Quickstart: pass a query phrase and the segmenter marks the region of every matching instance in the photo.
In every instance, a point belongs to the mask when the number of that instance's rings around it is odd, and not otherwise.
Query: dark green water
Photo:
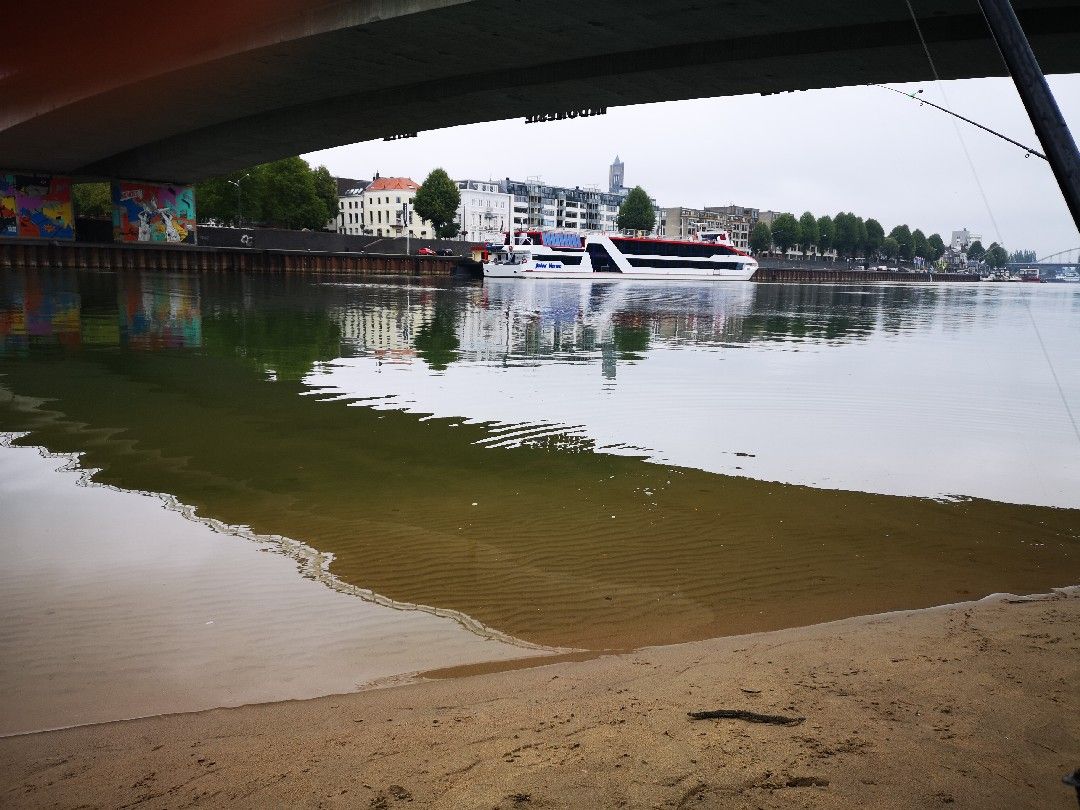
[[[870,288],[778,285],[451,284],[436,282],[346,284],[298,278],[39,273],[9,273],[0,300],[0,431],[26,432],[18,443],[78,453],[97,481],[125,489],[172,494],[205,516],[302,541],[333,556],[332,574],[396,600],[460,611],[506,634],[537,643],[596,648],[665,643],[973,598],[995,591],[1031,592],[1080,581],[1080,448],[1061,397],[1080,413],[1080,290],[968,285]],[[1031,327],[1034,319],[1049,353],[1049,366]]]

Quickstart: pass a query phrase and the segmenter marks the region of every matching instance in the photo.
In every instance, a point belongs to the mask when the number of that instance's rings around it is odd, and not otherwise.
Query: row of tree
[[[804,212],[798,220],[788,212],[776,217],[771,227],[766,222],[759,222],[751,234],[749,242],[752,250],[758,253],[776,248],[785,254],[790,247],[801,246],[804,251],[815,246],[820,254],[834,248],[840,257],[860,257],[910,261],[917,257],[930,262],[939,261],[947,250],[941,235],[935,233],[928,237],[919,229],[911,230],[906,224],[894,227],[886,237],[882,224],[872,218],[864,220],[849,212],[817,218],[810,212]],[[968,262],[980,263],[992,268],[1003,268],[1010,262],[1035,262],[1035,251],[1017,251],[1011,255],[995,241],[988,249],[976,240],[966,250]]]
[[[849,212],[842,212],[833,217],[828,216],[816,217],[808,211],[798,218],[787,212],[774,218],[771,228],[766,222],[758,222],[750,236],[750,247],[756,252],[768,251],[774,247],[785,253],[792,247],[801,246],[805,252],[813,248],[822,254],[834,249],[840,257],[881,257],[893,260],[911,260],[917,257],[933,262],[942,257],[946,249],[942,236],[936,233],[927,237],[921,229],[912,230],[906,225],[896,226],[887,236],[881,223],[874,218],[864,219]]]
[[[313,169],[300,157],[292,157],[203,181],[195,187],[200,219],[232,224],[255,223],[293,229],[323,229],[338,216],[339,208],[336,182],[324,165]],[[451,238],[458,233],[458,225],[455,221],[460,201],[460,192],[456,184],[443,169],[437,168],[430,173],[415,195],[412,209],[419,218],[430,221],[438,238]]]
[[[1016,259],[1011,257],[1004,248],[994,241],[989,248],[984,248],[980,241],[976,240],[967,248],[966,255],[969,262],[984,264],[989,267],[997,269],[1004,268],[1011,261],[1034,261],[1035,251],[1019,251],[1012,256],[1031,256],[1031,259]]]

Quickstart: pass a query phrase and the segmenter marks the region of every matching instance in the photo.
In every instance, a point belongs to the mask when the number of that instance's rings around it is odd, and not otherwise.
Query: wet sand
[[[46,456],[33,447],[8,447],[0,433],[0,617],[0,735],[144,716],[346,692],[425,668],[538,655],[540,651],[517,644],[440,611],[396,603],[333,580],[314,551],[197,518],[160,497],[88,484],[72,458]]]
[[[703,641],[587,660],[418,683],[347,695],[120,722],[0,739],[0,804],[7,806],[101,806],[180,807],[192,805],[487,808],[498,807],[881,807],[1074,808],[1077,798],[1060,777],[1080,765],[1080,689],[1080,588],[1028,600],[1000,596],[943,608],[851,619],[811,627]],[[806,718],[795,726],[751,724],[741,720],[689,720],[687,711],[728,708]]]

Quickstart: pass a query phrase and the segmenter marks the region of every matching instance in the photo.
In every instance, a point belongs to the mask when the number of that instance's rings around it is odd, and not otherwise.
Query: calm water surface
[[[18,435],[13,444],[75,454],[102,487],[87,490],[95,503],[118,490],[169,495],[201,517],[298,542],[327,565],[320,589],[361,589],[379,601],[451,612],[447,633],[494,634],[469,660],[523,654],[511,641],[562,648],[608,649],[681,641],[1080,582],[1080,443],[1068,413],[1080,415],[1080,285],[793,286],[518,282],[452,285],[430,281],[353,284],[318,279],[56,272],[6,274],[0,299],[0,431]],[[61,645],[37,645],[32,597],[12,583],[49,579],[59,564],[76,581],[144,531],[119,500],[109,512],[123,537],[80,540],[78,529],[54,534],[51,568],[25,549],[31,518],[3,522],[6,563],[0,606],[19,620],[0,633],[0,652],[8,661],[60,655]],[[83,583],[86,614],[108,627],[123,588],[114,574],[107,590]],[[215,584],[221,609],[274,600],[283,583],[231,593]],[[153,656],[152,632],[128,650],[135,671]],[[154,568],[162,582],[191,576],[175,560]],[[204,640],[204,658],[244,637],[243,626],[230,639]],[[235,575],[261,582],[258,565],[235,562]],[[0,488],[0,514],[9,513],[19,487]],[[395,665],[400,672],[431,666],[430,656]],[[328,646],[364,645],[369,641],[335,636]],[[308,624],[327,627],[313,609]],[[283,631],[281,653],[294,645]]]

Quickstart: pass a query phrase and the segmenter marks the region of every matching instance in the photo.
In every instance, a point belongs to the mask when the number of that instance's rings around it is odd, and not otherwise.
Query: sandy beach
[[[7,807],[138,807],[239,806],[502,808],[517,807],[876,807],[1071,808],[1078,800],[1060,777],[1080,765],[1080,589],[1027,598],[1003,596],[941,608],[852,619],[804,628],[711,640],[508,671],[427,678],[400,686],[330,697],[157,717],[0,739],[0,804]],[[741,719],[691,720],[687,712],[723,708],[805,719],[792,725],[751,723]]]

